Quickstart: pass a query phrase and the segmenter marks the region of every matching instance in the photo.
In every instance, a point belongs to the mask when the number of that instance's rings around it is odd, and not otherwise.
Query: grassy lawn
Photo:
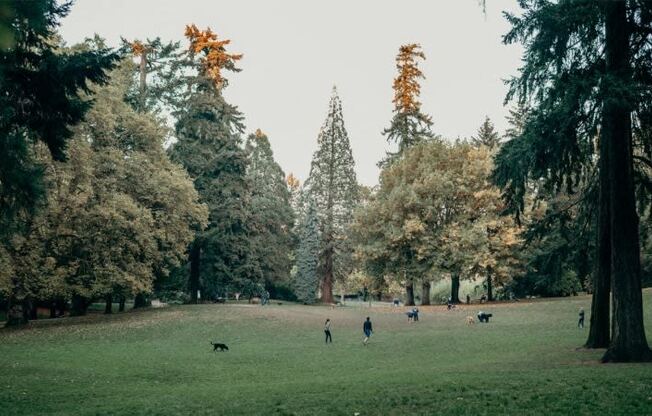
[[[316,415],[519,414],[652,415],[652,364],[636,365],[597,364],[602,351],[576,350],[585,340],[588,330],[576,328],[577,311],[581,305],[590,312],[590,297],[577,298],[483,306],[483,310],[494,314],[491,323],[466,326],[465,317],[477,313],[478,305],[449,312],[442,306],[421,308],[420,322],[408,324],[403,308],[351,306],[336,308],[289,305],[217,305],[179,306],[114,315],[39,321],[24,330],[0,330],[0,415],[58,414],[63,415],[226,415],[243,414]],[[369,314],[376,329],[368,347],[362,347],[362,321]],[[652,291],[645,291],[647,339],[652,342]],[[322,326],[326,317],[332,318],[333,345],[323,345]],[[227,343],[231,351],[212,353],[210,340]]]

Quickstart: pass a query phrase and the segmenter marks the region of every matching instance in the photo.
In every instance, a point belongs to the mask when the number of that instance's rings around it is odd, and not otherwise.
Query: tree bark
[[[191,246],[189,254],[190,270],[189,284],[190,298],[190,303],[195,304],[199,303],[198,291],[200,290],[200,271],[201,249],[199,244],[196,240]]]
[[[119,300],[119,312],[124,312],[125,308],[125,303],[126,299],[124,295],[120,295]]]
[[[605,89],[602,120],[602,129],[603,139],[608,142],[610,169],[609,168],[611,227],[611,253],[613,301],[612,338],[609,348],[603,357],[603,362],[636,362],[652,360],[652,354],[647,343],[643,321],[640,264],[640,248],[633,176],[631,119],[631,110],[624,96],[623,88],[629,86],[631,71],[629,60],[629,31],[627,26],[626,1],[605,1],[603,5],[605,13],[605,64],[606,76],[603,84]]]
[[[5,324],[6,327],[27,325],[29,321],[27,313],[24,308],[23,302],[19,301],[14,298],[10,298],[8,303],[7,320]]]
[[[333,285],[333,257],[332,238],[331,236],[330,241],[326,240],[326,248],[324,252],[324,258],[322,279],[321,290],[321,302],[325,304],[330,304],[334,303],[332,291]]]
[[[405,286],[406,292],[406,300],[405,305],[408,306],[413,306],[415,305],[414,296],[413,282],[409,281],[408,281]]]
[[[430,299],[430,295],[431,283],[428,281],[423,281],[422,284],[422,292],[421,305],[429,305],[431,304]]]
[[[611,236],[610,225],[611,219],[609,189],[609,154],[608,147],[609,143],[601,138],[599,145],[599,201],[597,255],[597,265],[593,279],[592,298],[589,335],[585,344],[585,348],[608,348],[610,339],[610,325],[611,267]]]
[[[488,301],[492,301],[494,300],[493,295],[492,272],[492,271],[491,267],[488,267],[487,272],[487,276],[486,280],[487,286],[487,299]]]
[[[86,315],[89,304],[88,299],[76,294],[72,296],[70,316],[81,316]]]
[[[460,303],[459,296],[460,280],[459,275],[455,274],[451,274],[451,302],[455,304],[459,304]]]
[[[112,314],[113,312],[112,308],[113,298],[112,294],[107,294],[105,300],[106,304],[105,305],[105,309],[104,313],[107,314]]]
[[[38,309],[37,302],[31,299],[25,300],[25,304],[24,309],[28,312],[29,320],[37,320],[38,318]]]
[[[56,318],[57,317],[56,310],[56,302],[55,300],[51,300],[50,303],[50,319]]]
[[[142,308],[148,307],[151,306],[151,301],[146,293],[142,292],[138,292],[134,298],[134,302],[133,309]]]
[[[139,68],[140,75],[139,90],[139,109],[142,113],[146,111],[146,92],[147,86],[146,82],[147,70],[147,48],[145,47],[141,54],[141,58]]]

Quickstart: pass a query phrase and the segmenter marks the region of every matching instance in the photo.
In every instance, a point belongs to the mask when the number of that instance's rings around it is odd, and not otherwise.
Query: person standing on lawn
[[[365,322],[363,324],[363,332],[365,336],[363,340],[363,344],[366,346],[370,337],[372,334],[373,329],[372,328],[372,324],[370,320],[370,317],[367,317]]]

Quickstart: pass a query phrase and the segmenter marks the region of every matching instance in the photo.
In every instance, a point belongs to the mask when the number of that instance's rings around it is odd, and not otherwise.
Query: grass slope
[[[37,322],[24,330],[0,330],[0,415],[56,414],[61,415],[212,415],[257,414],[276,415],[465,414],[587,414],[652,414],[652,364],[597,364],[602,351],[575,350],[584,342],[589,330],[576,328],[577,309],[582,306],[589,312],[590,297],[568,299],[497,305],[482,307],[495,315],[490,324],[465,325],[465,317],[477,313],[477,307],[448,312],[442,307],[421,308],[420,322],[408,325],[404,308],[364,307],[327,308],[292,305],[275,306],[223,305],[180,306],[108,316],[94,316]],[[363,318],[371,315],[375,331],[368,347],[361,346]],[[652,341],[652,291],[645,292],[647,338]],[[323,345],[322,326],[326,317],[333,319],[333,345]],[[211,352],[210,340],[228,343],[230,352]]]

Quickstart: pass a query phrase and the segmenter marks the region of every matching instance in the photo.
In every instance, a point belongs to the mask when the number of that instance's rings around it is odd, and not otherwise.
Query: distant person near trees
[[[325,322],[324,328],[325,336],[325,342],[327,343],[330,341],[332,344],[332,338],[330,330],[331,326],[331,322],[328,318]]]
[[[367,317],[366,320],[363,325],[363,332],[365,336],[363,340],[363,344],[366,346],[370,337],[372,334],[373,329],[372,328],[372,324],[370,320],[370,317]]]
[[[585,312],[583,308],[581,307],[579,311],[579,315],[578,328],[584,328],[584,324]]]

